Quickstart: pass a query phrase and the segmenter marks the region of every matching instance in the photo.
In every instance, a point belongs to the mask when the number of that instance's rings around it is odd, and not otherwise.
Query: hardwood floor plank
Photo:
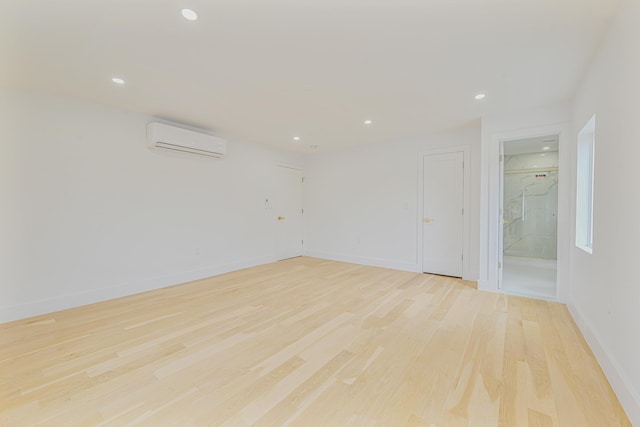
[[[0,426],[113,426],[202,425],[327,426],[631,426],[621,406],[566,308],[559,304],[480,292],[468,283],[457,279],[301,257],[141,294],[0,325]]]

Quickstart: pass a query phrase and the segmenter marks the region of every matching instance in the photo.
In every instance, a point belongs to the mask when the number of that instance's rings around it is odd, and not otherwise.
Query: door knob
[[[279,220],[283,220],[286,218],[282,216],[278,216],[277,219]]]
[[[431,218],[424,218],[424,222],[427,223],[429,223],[433,221]]]

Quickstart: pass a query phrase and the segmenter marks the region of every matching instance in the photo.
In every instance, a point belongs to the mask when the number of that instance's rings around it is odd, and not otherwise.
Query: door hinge
[[[301,180],[301,182],[305,183],[304,182],[304,177],[302,177]]]
[[[304,214],[304,209],[301,209],[301,213]]]
[[[503,162],[504,158],[504,157],[501,153],[499,156],[499,161],[502,162]]]
[[[501,269],[502,267],[502,262],[500,261],[498,261],[498,268]]]
[[[461,211],[462,215],[464,215],[464,209],[463,207]]]

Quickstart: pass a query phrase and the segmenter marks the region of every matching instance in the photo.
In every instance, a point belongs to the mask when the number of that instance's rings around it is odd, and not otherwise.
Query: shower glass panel
[[[504,256],[510,256],[553,260],[557,260],[557,222],[558,188],[558,170],[540,168],[535,171],[505,171],[504,182],[504,218],[506,222],[504,226]]]

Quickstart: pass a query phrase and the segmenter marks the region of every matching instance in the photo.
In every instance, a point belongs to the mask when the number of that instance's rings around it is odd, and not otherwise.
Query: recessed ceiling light
[[[364,121],[364,124],[368,125],[372,124],[372,120],[368,119]]]
[[[543,150],[549,150],[552,148],[549,146],[545,146],[544,145]]]
[[[476,97],[473,97],[477,100],[481,100],[485,98],[486,96],[486,94],[484,93],[480,93],[474,96]]]
[[[191,9],[186,8],[181,10],[181,13],[184,18],[190,21],[194,21],[198,19],[198,16],[196,12]]]
[[[300,141],[301,138],[298,136],[294,136],[293,139],[295,141]]]
[[[113,83],[120,85],[122,85],[126,82],[121,78],[117,77],[114,77],[111,79]]]

